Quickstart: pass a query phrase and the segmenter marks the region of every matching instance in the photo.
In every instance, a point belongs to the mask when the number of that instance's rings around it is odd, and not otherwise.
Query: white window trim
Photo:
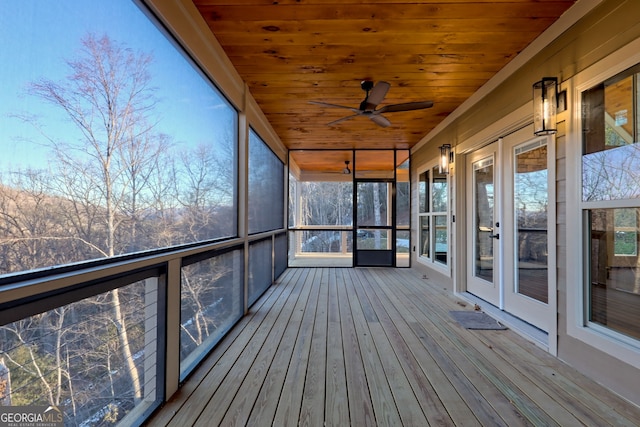
[[[445,212],[447,219],[447,235],[448,239],[447,264],[443,264],[435,260],[433,252],[430,257],[422,256],[420,247],[416,253],[416,259],[420,264],[440,272],[447,277],[452,277],[452,242],[453,242],[451,218],[452,206],[451,175],[447,174],[447,211]],[[438,160],[421,165],[417,170],[417,176],[416,180],[418,187],[420,184],[420,175],[425,172],[429,171],[429,178],[431,183],[433,176],[433,169],[438,167]],[[419,247],[421,241],[420,224],[421,213],[419,209],[419,191],[415,212],[415,218],[417,219],[416,236],[416,241]],[[435,217],[434,213],[430,211],[425,214],[432,218]],[[433,224],[430,223],[430,232],[431,234]],[[429,188],[429,196],[431,197],[431,188]],[[431,210],[431,199],[427,200],[430,205]],[[437,213],[441,215],[442,211]]]
[[[588,322],[585,309],[587,296],[585,292],[584,279],[587,267],[584,261],[584,249],[587,239],[584,229],[585,220],[582,209],[598,207],[602,203],[596,202],[582,203],[581,160],[582,156],[581,123],[581,93],[610,78],[640,62],[640,38],[632,42],[578,74],[567,82],[567,93],[571,96],[573,113],[568,123],[568,129],[566,149],[567,180],[566,184],[567,198],[567,218],[576,218],[578,221],[567,221],[566,227],[567,243],[566,276],[567,290],[567,334],[612,356],[636,368],[640,368],[640,341],[634,339],[599,325]],[[615,207],[637,206],[637,201],[618,201]],[[607,203],[605,207],[612,207],[611,203]]]

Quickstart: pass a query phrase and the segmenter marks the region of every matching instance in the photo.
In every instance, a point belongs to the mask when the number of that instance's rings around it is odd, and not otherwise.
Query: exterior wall
[[[464,212],[465,185],[464,156],[460,151],[463,142],[476,138],[493,125],[499,135],[501,121],[517,112],[528,111],[525,123],[512,123],[512,128],[532,122],[532,84],[546,76],[558,76],[561,90],[570,88],[574,77],[614,52],[640,37],[640,2],[636,0],[604,0],[502,82],[481,101],[472,106],[435,135],[429,135],[412,154],[412,183],[415,191],[417,179],[416,169],[438,156],[437,147],[446,143],[452,144],[456,150],[454,208],[459,218]],[[609,346],[591,345],[588,340],[576,338],[571,332],[570,322],[575,314],[568,312],[581,303],[575,299],[576,290],[582,286],[581,281],[571,279],[573,272],[581,271],[581,266],[574,263],[575,257],[568,255],[568,249],[574,251],[570,243],[571,224],[576,222],[578,211],[569,199],[575,196],[568,192],[580,185],[579,178],[568,164],[578,161],[572,158],[581,150],[569,144],[580,144],[580,136],[571,134],[576,127],[571,124],[578,100],[572,99],[573,94],[568,90],[567,111],[559,114],[556,141],[556,180],[555,185],[556,209],[557,315],[557,332],[550,337],[549,351],[556,352],[559,358],[636,404],[640,404],[640,344],[626,353],[631,355],[632,363],[613,356]],[[465,246],[469,242],[461,237],[453,241],[454,268],[452,285],[457,292],[465,290]],[[464,222],[458,221],[453,226],[453,235],[464,236]],[[417,241],[417,221],[413,219],[413,242]],[[427,267],[419,265],[419,274],[432,275]],[[418,266],[413,252],[412,266]],[[445,278],[444,285],[449,287],[451,281]],[[414,198],[413,207],[418,202]]]

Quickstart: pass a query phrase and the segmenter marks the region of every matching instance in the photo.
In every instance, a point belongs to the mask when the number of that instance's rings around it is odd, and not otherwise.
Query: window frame
[[[442,174],[446,180],[446,211],[434,211],[434,198],[433,194],[434,172],[438,170],[438,161],[427,164],[419,168],[417,172],[417,192],[416,215],[417,235],[416,240],[417,244],[416,258],[421,264],[440,271],[449,277],[451,276],[451,262],[452,254],[451,247],[452,243],[451,228],[449,218],[452,207],[451,186],[452,181],[450,174]],[[447,240],[446,263],[437,259],[437,251],[435,250],[437,242],[436,236],[438,219],[442,219],[444,217],[446,226],[445,233]],[[423,218],[426,218],[429,232],[429,251],[427,255],[422,254],[422,224]],[[428,172],[428,181],[426,190],[425,211],[421,211],[422,206],[420,186],[423,185],[422,175]]]
[[[567,238],[566,263],[566,289],[567,331],[568,335],[617,358],[633,367],[640,368],[640,341],[611,329],[588,321],[589,309],[589,298],[586,280],[589,276],[589,264],[585,261],[589,253],[588,210],[600,208],[635,208],[640,206],[640,200],[634,199],[595,201],[582,201],[582,156],[583,152],[582,139],[582,121],[583,117],[582,93],[608,80],[640,63],[640,39],[637,39],[594,64],[567,81],[567,92],[572,113],[568,116],[567,123],[566,163],[567,170],[566,181],[567,218],[576,218],[576,221],[566,221],[566,235],[578,237]]]

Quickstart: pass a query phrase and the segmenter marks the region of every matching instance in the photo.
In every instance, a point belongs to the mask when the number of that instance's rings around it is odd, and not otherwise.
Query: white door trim
[[[472,265],[473,260],[469,258],[471,253],[466,248],[470,243],[469,227],[467,215],[463,213],[472,207],[468,205],[468,179],[472,171],[468,169],[467,155],[482,147],[498,141],[503,137],[531,124],[533,108],[530,101],[483,130],[454,146],[457,158],[461,160],[454,176],[457,202],[455,206],[458,220],[454,225],[455,244],[460,250],[456,251],[456,256],[454,276],[454,292],[462,296],[467,290],[467,271]],[[553,283],[553,291],[549,291],[548,311],[550,319],[548,326],[547,341],[545,347],[551,354],[557,355],[558,318],[557,288],[557,283]],[[556,271],[557,260],[556,243],[556,219],[554,215],[549,224],[549,271]],[[549,203],[555,212],[556,196],[555,180],[549,190]],[[557,156],[555,146],[555,138],[551,137],[553,141],[548,148],[553,151],[552,156],[554,163]],[[499,166],[502,161],[502,147],[499,148],[496,158]],[[501,290],[501,297],[498,309],[504,309],[504,290]],[[500,253],[501,262],[500,272],[504,269],[504,253]],[[504,176],[502,171],[497,171],[498,179],[502,180]],[[500,210],[499,222],[503,225],[504,219]],[[499,280],[503,281],[504,277],[501,272]],[[528,335],[525,331],[522,335]]]

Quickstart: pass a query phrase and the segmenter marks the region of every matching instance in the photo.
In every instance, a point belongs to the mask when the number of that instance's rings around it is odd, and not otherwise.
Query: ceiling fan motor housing
[[[372,89],[374,85],[373,81],[367,80],[363,80],[361,83],[361,87],[364,91],[368,92]]]

